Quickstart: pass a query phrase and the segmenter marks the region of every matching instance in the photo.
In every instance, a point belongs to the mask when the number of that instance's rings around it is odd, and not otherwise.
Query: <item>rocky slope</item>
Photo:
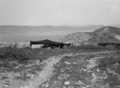
[[[94,30],[96,31],[90,32],[78,32],[67,35],[64,37],[60,39],[60,41],[65,42],[70,42],[76,45],[79,44],[83,44],[81,43],[88,44],[94,44],[100,42],[100,43],[103,42],[113,42],[117,43],[120,42],[120,28],[109,26],[104,26],[104,27]]]
[[[104,51],[106,52],[87,53],[83,53],[73,56],[67,56],[61,59],[59,63],[54,66],[55,70],[53,72],[54,75],[47,81],[41,84],[38,88],[119,88],[120,83],[118,82],[120,81],[119,74],[115,68],[119,69],[119,64],[116,64],[116,63],[106,66],[106,64],[107,62],[104,63],[105,65],[101,64],[101,60],[108,57],[109,59],[113,54],[114,56],[115,52],[110,52]]]
[[[80,51],[78,50],[74,52],[72,50],[68,50],[71,51],[71,52],[58,55],[50,57],[42,62],[41,62],[38,60],[33,62],[26,65],[21,65],[19,64],[15,69],[10,70],[9,72],[10,68],[6,67],[8,69],[0,69],[0,88],[120,88],[120,58],[120,52],[112,50],[95,51]]]

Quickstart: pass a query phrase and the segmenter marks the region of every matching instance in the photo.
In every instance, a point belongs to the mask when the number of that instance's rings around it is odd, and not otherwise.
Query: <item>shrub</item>
[[[0,51],[0,60],[5,61],[7,61],[16,60],[20,62],[24,62],[32,58],[33,56],[33,55],[30,49],[22,49],[21,47],[21,49],[13,47],[3,47],[5,48],[1,48]]]
[[[24,48],[9,47],[3,47],[5,48],[0,48],[0,60],[6,62],[13,61],[13,60],[23,63],[27,62],[29,60],[33,60],[38,59],[42,61],[50,57],[50,56],[57,55],[61,53],[61,50],[47,49],[38,49]]]

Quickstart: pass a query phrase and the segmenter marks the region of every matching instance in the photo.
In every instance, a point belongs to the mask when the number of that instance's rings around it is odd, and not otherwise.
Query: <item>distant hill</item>
[[[105,33],[112,33],[120,35],[120,28],[109,26],[105,26],[101,28],[95,30],[94,33],[100,33],[98,34]]]
[[[78,31],[92,31],[96,29],[96,28],[100,28],[101,26],[102,25],[97,25],[93,26],[95,25],[91,26],[52,26],[48,25],[42,26],[17,26],[3,25],[5,26],[0,26],[0,34],[7,34],[22,33],[37,33],[49,31],[54,31],[52,32],[56,31],[60,32],[58,31],[64,31],[62,32],[67,31],[65,32],[70,31],[72,32],[73,30],[73,32]]]
[[[114,43],[112,42],[119,43],[120,43],[120,28],[109,26],[106,26],[99,28],[95,30],[92,32],[78,32],[67,35],[60,39],[60,41],[65,42],[70,42],[76,45],[79,44],[85,43],[84,44],[86,43],[87,44],[94,44],[99,42],[100,43],[107,43],[105,42],[109,43],[108,42]]]

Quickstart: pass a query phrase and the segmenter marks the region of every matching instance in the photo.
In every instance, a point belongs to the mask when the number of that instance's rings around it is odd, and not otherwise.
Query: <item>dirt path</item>
[[[62,55],[56,56],[51,57],[42,63],[42,64],[46,64],[46,65],[42,71],[40,72],[38,77],[36,77],[29,81],[25,83],[25,86],[20,87],[22,88],[36,88],[41,84],[46,81],[49,80],[49,79],[53,74],[54,67],[53,66],[58,63],[61,59],[62,58],[65,56],[70,56],[73,54],[66,54]]]
[[[65,54],[61,55],[55,56],[49,58],[41,63],[40,64],[45,66],[43,67],[42,71],[38,71],[37,74],[39,74],[30,79],[26,81],[18,80],[14,80],[14,76],[16,75],[16,76],[19,74],[15,73],[6,73],[6,76],[8,74],[9,79],[9,83],[11,84],[7,85],[3,85],[4,83],[1,79],[0,84],[0,88],[36,88],[41,84],[50,79],[53,75],[54,65],[58,63],[64,56],[73,56],[73,54]]]
[[[40,72],[38,77],[36,77],[25,83],[25,86],[21,87],[22,88],[36,88],[37,87],[45,81],[49,79],[52,75],[52,71],[54,70],[53,65],[60,61],[61,57],[55,57],[55,56],[50,58],[44,62],[46,65],[42,71]]]

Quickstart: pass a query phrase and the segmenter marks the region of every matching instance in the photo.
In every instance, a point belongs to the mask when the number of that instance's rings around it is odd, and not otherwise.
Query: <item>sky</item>
[[[57,26],[64,25],[76,26],[87,25],[119,25],[120,23],[120,0],[0,0],[0,25],[28,25],[32,26],[49,25],[53,25]]]

